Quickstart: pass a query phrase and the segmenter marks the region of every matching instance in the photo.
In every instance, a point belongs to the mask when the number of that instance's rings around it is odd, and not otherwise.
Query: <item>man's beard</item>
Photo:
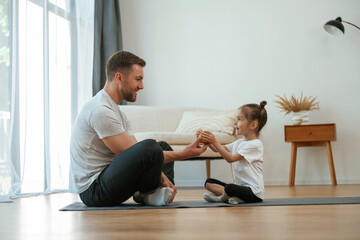
[[[135,102],[136,100],[136,95],[135,95],[130,91],[125,92],[127,91],[125,90],[126,91],[122,90],[121,91],[123,96],[126,101],[131,102]]]

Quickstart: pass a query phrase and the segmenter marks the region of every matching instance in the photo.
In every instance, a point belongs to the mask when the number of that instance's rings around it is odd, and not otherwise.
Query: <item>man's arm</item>
[[[123,151],[137,143],[135,136],[130,136],[125,132],[122,133],[117,135],[107,137],[102,139],[104,143],[114,154],[118,155]],[[189,158],[197,156],[204,152],[208,146],[207,144],[203,146],[199,146],[201,139],[197,139],[195,142],[186,147],[183,151],[179,152],[169,151],[164,151],[164,163],[172,162],[176,160],[180,160]]]
[[[117,135],[106,137],[102,139],[104,143],[113,153],[117,155],[119,154],[123,151],[127,149],[137,143],[136,137],[128,135],[127,131]]]
[[[180,152],[170,151],[164,151],[164,163],[172,162],[176,160],[181,160],[194,157],[199,155],[201,154],[207,149],[208,145],[208,144],[203,145],[205,146],[199,146],[199,144],[201,140],[200,138],[197,138],[195,142],[187,146],[184,150]]]

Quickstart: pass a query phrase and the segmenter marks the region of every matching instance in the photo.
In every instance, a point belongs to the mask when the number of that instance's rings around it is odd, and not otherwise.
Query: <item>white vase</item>
[[[309,122],[309,117],[310,111],[306,110],[302,111],[296,112],[293,112],[293,116],[291,120],[292,120],[293,125],[299,125],[303,123]]]

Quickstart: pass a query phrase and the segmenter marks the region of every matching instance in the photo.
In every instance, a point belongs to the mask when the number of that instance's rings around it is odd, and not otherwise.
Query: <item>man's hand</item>
[[[161,176],[161,180],[162,184],[161,187],[171,187],[169,188],[173,189],[173,193],[171,197],[170,198],[169,203],[172,203],[174,199],[177,192],[177,190],[175,186],[173,184],[166,176],[163,172]]]
[[[202,129],[199,129],[198,131],[197,129],[196,136],[198,139],[200,135],[203,131]]]
[[[189,158],[197,156],[203,153],[207,149],[208,145],[209,144],[205,144],[202,146],[198,145],[201,143],[201,139],[199,138],[197,138],[196,141],[189,145],[184,149],[184,153],[188,156],[186,157]]]
[[[164,163],[172,162],[174,161],[186,159],[198,156],[204,152],[207,149],[208,145],[209,144],[206,144],[202,146],[199,145],[201,141],[201,140],[199,137],[196,141],[186,147],[183,151],[179,152],[175,151],[163,151],[164,155]]]

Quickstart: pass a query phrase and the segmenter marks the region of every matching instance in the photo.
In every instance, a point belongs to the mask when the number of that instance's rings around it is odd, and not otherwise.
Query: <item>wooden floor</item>
[[[209,208],[142,210],[124,210],[61,212],[57,209],[79,200],[77,195],[66,193],[17,199],[12,203],[0,203],[0,240],[17,239],[29,239],[33,240],[46,239],[98,239],[102,240],[113,239],[162,239],[166,240],[181,239],[290,239],[360,239],[360,204],[342,205],[285,206],[253,207]],[[335,197],[360,196],[360,185],[339,185],[335,187],[327,185],[319,186],[297,186],[293,187],[281,186],[272,186],[266,187],[266,198],[305,197]],[[205,190],[199,189],[179,188],[176,200],[200,200]]]

